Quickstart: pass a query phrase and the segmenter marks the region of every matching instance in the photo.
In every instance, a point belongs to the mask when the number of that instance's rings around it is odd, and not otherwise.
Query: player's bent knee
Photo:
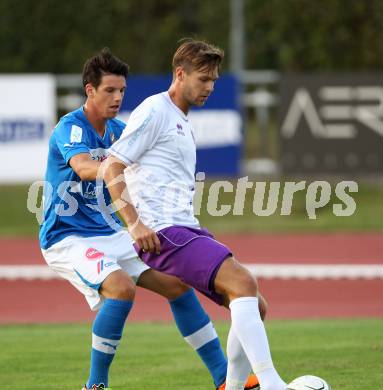
[[[230,301],[236,298],[253,296],[257,296],[258,292],[258,287],[256,279],[251,273],[233,258],[228,258],[222,265],[217,274],[214,282],[216,291],[224,296],[226,300]]]
[[[230,301],[237,298],[246,297],[256,297],[258,293],[258,288],[257,283],[255,279],[249,275],[242,275],[236,278],[228,289],[228,297]]]
[[[258,292],[258,287],[256,279],[250,275],[243,274],[240,278],[239,278],[234,287],[234,292],[238,297],[257,296]]]
[[[113,290],[113,297],[114,299],[127,300],[134,300],[135,296],[135,290],[134,286],[128,285],[124,283],[119,284],[121,285],[116,286]]]
[[[167,297],[168,300],[173,300],[178,298],[183,295],[191,289],[190,287],[181,282],[180,283],[174,286],[173,287],[173,288],[169,293]]]
[[[100,288],[99,293],[106,298],[125,300],[134,300],[135,294],[135,284],[128,274],[123,271],[116,271],[111,274],[105,279]]]

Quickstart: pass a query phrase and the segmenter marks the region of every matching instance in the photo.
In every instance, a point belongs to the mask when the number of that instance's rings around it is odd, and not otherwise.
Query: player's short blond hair
[[[210,71],[218,67],[218,69],[224,57],[224,51],[218,47],[203,41],[194,40],[194,39],[187,38],[180,41],[180,45],[177,49],[173,57],[172,66],[174,72],[177,67],[181,66],[188,72],[195,70],[206,70]]]

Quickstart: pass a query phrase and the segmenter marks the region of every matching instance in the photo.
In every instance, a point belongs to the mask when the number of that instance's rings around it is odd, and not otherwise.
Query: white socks
[[[251,366],[244,351],[240,342],[231,326],[229,333],[227,343],[227,351],[228,365],[226,381],[226,390],[243,390],[247,381],[248,376],[251,371]]]
[[[254,297],[243,297],[232,300],[230,304],[232,327],[231,331],[236,335],[250,364],[260,383],[262,390],[285,390],[286,386],[285,382],[281,379],[274,367],[271,356],[267,337],[264,325],[261,319],[258,306],[258,298]],[[238,348],[232,335],[230,344],[228,341],[228,353],[229,363],[227,380],[232,381],[231,377],[236,369],[235,367],[237,359],[230,360],[231,355],[238,356],[238,352],[229,350],[232,348]],[[237,374],[233,379],[233,383],[240,378]],[[227,386],[227,390],[237,390],[236,386],[229,389]],[[232,363],[234,366],[230,367]]]

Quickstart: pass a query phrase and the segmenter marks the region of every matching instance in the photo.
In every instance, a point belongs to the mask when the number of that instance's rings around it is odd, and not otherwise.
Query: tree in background
[[[45,0],[38,2],[18,0],[2,0],[0,4],[0,41],[3,53],[0,59],[0,72],[42,72],[65,73],[78,72],[84,60],[105,46],[110,47],[113,53],[129,63],[133,72],[146,73],[170,72],[169,60],[180,38],[187,36],[196,36],[214,41],[217,45],[226,47],[229,24],[228,14],[229,6],[227,1],[218,1],[212,2],[200,0],[183,1],[165,0],[143,0],[139,1],[119,0],[95,0],[87,1],[67,0],[63,2]]]
[[[247,68],[269,68],[293,71],[324,70],[379,70],[383,64],[383,2],[379,0],[360,1],[346,0],[324,0],[320,1],[304,0],[257,0],[246,2],[247,62]]]
[[[84,59],[92,55],[105,46],[109,46],[114,53],[128,62],[134,73],[162,73],[170,71],[169,59],[181,37],[190,36],[207,39],[228,51],[230,23],[230,0],[109,0],[65,1],[43,0],[36,2],[29,0],[1,0],[0,5],[0,43],[2,50],[0,61],[0,72],[28,72],[77,73]],[[297,71],[310,70],[377,70],[383,67],[383,1],[379,0],[360,1],[346,0],[245,0],[246,67],[250,69],[261,69],[266,68]]]

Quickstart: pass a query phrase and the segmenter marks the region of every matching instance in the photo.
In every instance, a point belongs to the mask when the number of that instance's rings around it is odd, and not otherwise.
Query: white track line
[[[37,279],[46,280],[61,279],[59,275],[52,270],[46,265],[0,265],[0,279],[11,280],[25,279],[28,280],[39,280]]]
[[[344,264],[338,265],[311,264],[307,265],[297,264],[247,264],[244,265],[256,276],[268,279],[278,278],[283,279],[310,279],[308,278],[318,279],[383,279],[383,265],[378,264],[360,265],[348,265]],[[62,279],[46,265],[0,265],[0,280],[16,280],[20,279],[29,280],[45,280]]]
[[[310,264],[306,265],[298,264],[245,264],[250,271],[257,276],[268,279],[274,278],[289,279],[295,278],[300,279],[306,279],[310,278],[317,279],[339,279],[343,278],[350,279],[374,279],[376,278],[383,279],[383,265],[373,264],[365,265],[355,264],[351,265],[343,264],[330,265],[324,264]]]

